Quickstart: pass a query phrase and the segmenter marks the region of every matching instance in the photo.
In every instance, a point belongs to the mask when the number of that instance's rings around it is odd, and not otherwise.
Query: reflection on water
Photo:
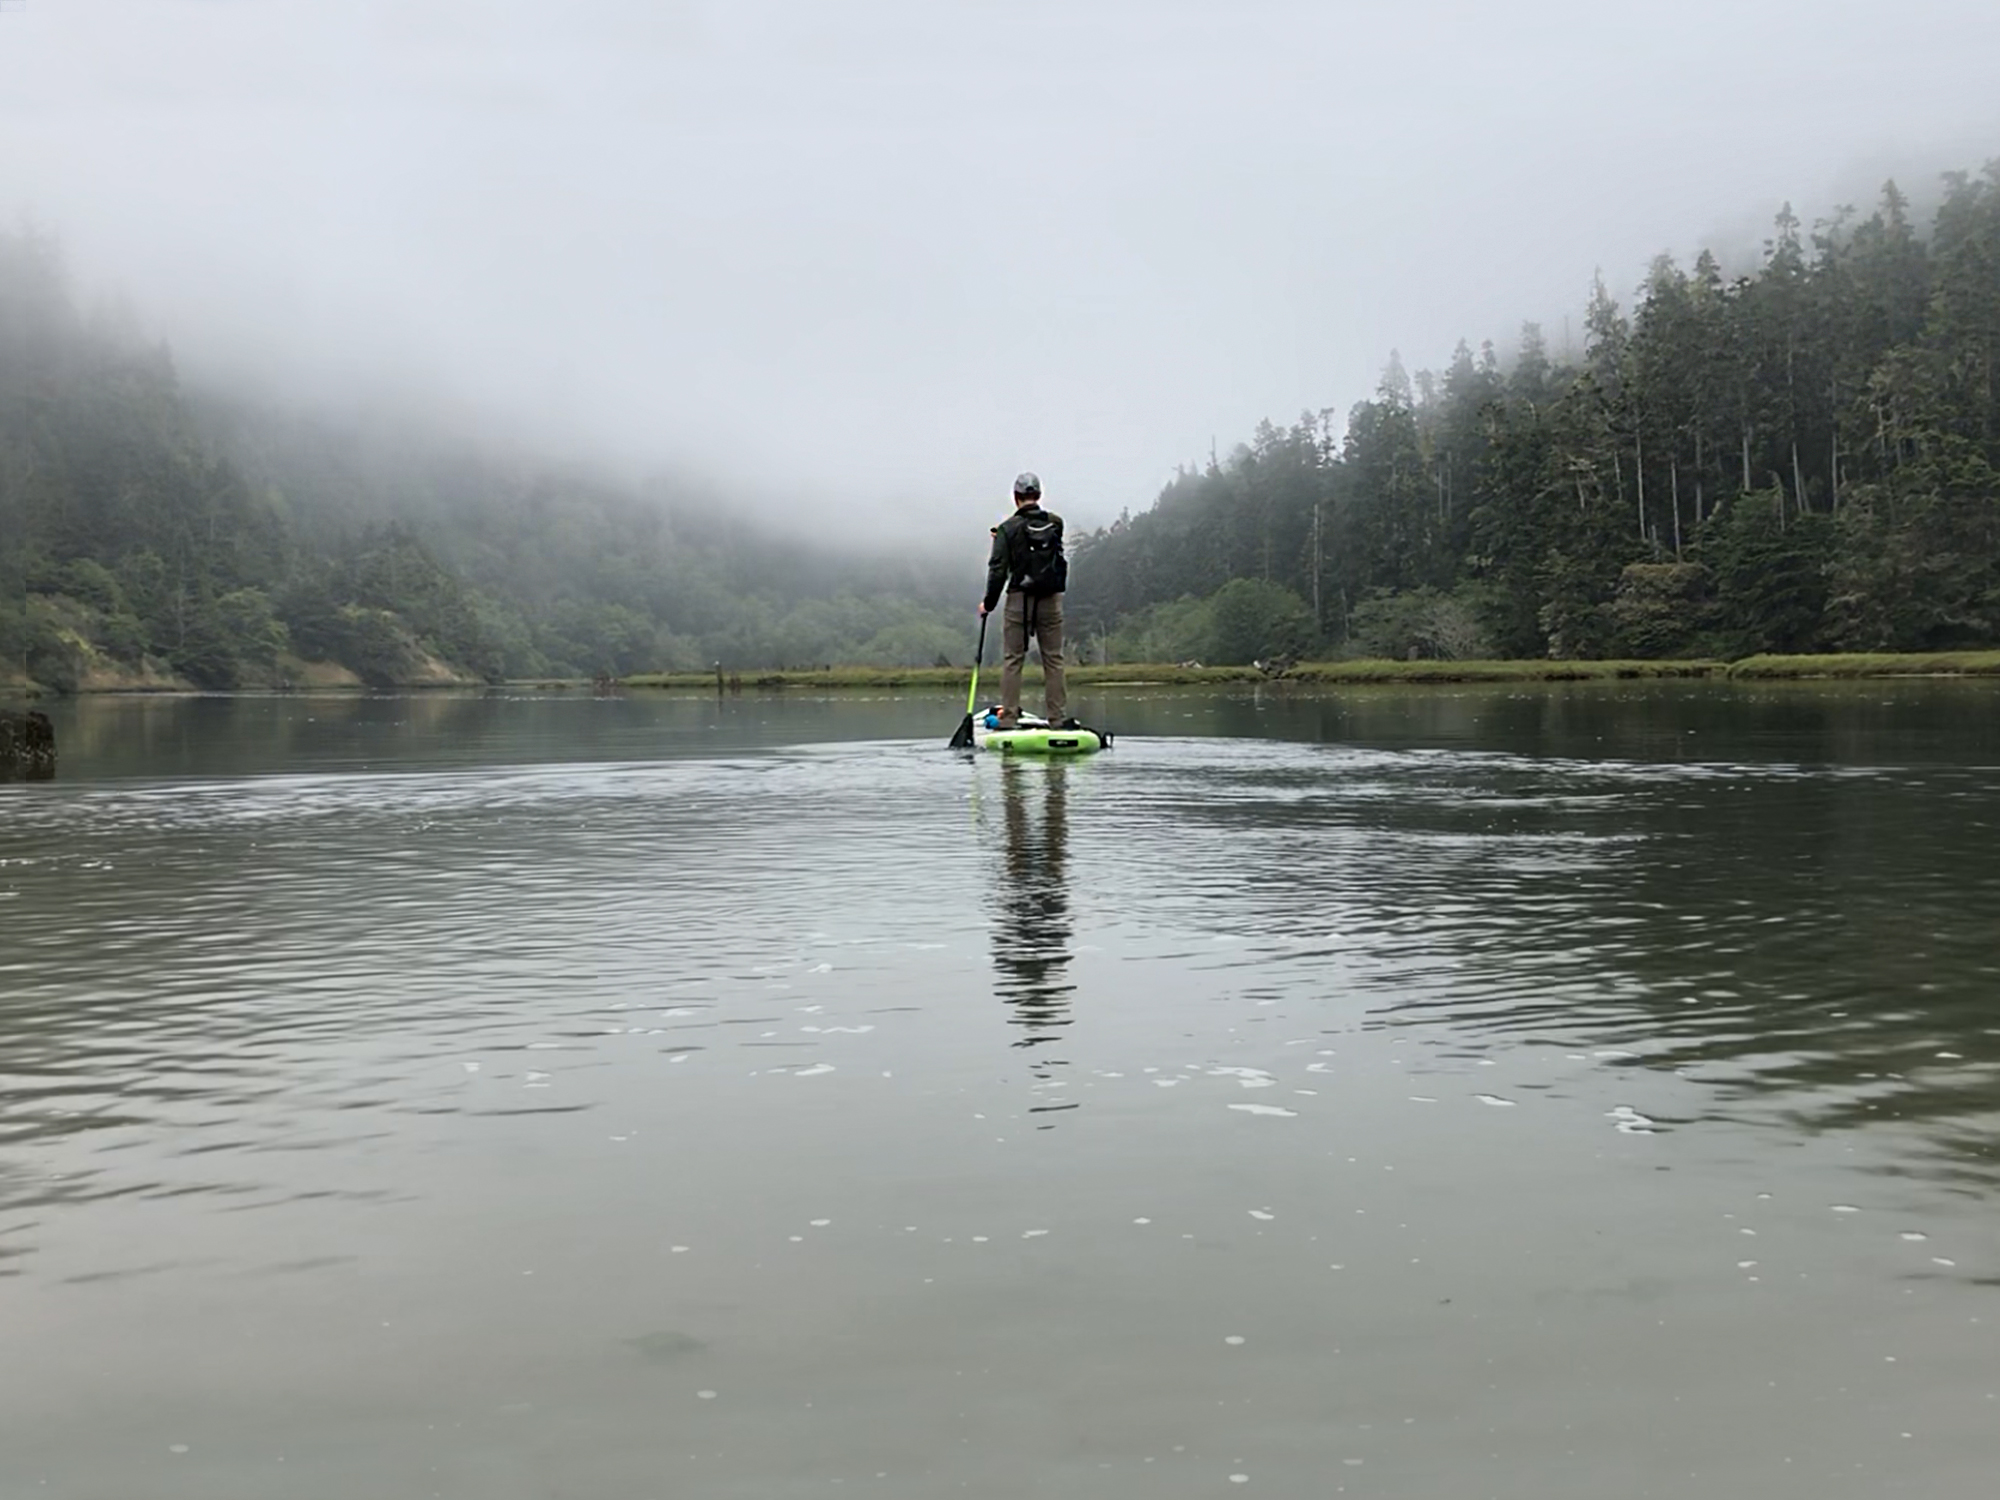
[[[1207,1496],[1244,1482],[1281,1494],[1983,1497],[2000,1456],[1992,1345],[2000,1127],[2000,761],[1990,689],[1880,683],[1836,690],[1137,695],[1088,708],[1122,732],[1113,753],[1054,766],[946,754],[950,700],[223,700],[66,705],[64,782],[0,795],[0,1496],[768,1495],[853,1487],[891,1496]]]
[[[1031,1111],[1048,1114],[1076,1108],[1076,1101],[1052,1096],[1067,1061],[1049,1049],[1071,1022],[1071,999],[1076,987],[1070,976],[1073,936],[1068,885],[1066,785],[1070,767],[1063,763],[1002,762],[999,770],[1006,829],[1005,857],[997,885],[997,902],[992,941],[997,993],[1013,1007],[1022,1034],[1015,1046],[1035,1049],[1034,1076],[1046,1095]]]
[[[2000,765],[2000,723],[1990,682],[1885,680],[1836,683],[1601,683],[1296,690],[1280,685],[1243,689],[1080,690],[1079,711],[1136,738],[1223,736],[1419,751],[1456,750],[1695,767],[1728,758],[1764,764]],[[813,697],[796,693],[695,694],[427,693],[401,696],[125,697],[61,701],[48,705],[62,750],[61,777],[68,784],[115,778],[203,777],[641,761],[732,753],[778,742],[930,741],[957,722],[952,694],[882,690]]]

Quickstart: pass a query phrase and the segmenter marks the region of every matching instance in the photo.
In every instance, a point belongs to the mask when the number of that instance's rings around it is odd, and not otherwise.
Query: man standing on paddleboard
[[[993,530],[985,595],[978,610],[982,618],[992,611],[1004,591],[1002,700],[999,727],[1012,730],[1018,724],[1023,667],[1031,638],[1039,645],[1045,680],[1045,709],[1050,726],[1075,727],[1067,717],[1064,675],[1062,598],[1067,574],[1062,518],[1041,508],[1041,482],[1033,472],[1023,472],[1014,481],[1015,512]]]

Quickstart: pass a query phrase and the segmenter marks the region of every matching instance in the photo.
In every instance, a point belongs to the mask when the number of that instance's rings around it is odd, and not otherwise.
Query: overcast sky
[[[1021,466],[1043,473],[1051,503],[1085,524],[1147,505],[1174,464],[1248,436],[1255,423],[1366,397],[1393,346],[1413,368],[1443,363],[1459,335],[1512,345],[1519,321],[1579,308],[1594,266],[1626,297],[1652,254],[1720,239],[1752,247],[1783,198],[1810,218],[1896,174],[1911,188],[2000,154],[2000,3],[1980,0],[1674,0],[1644,5],[1542,0],[995,0],[6,0],[0,7],[0,205],[60,234],[82,290],[122,289],[193,374],[247,381],[294,398],[451,406],[564,453],[711,473],[771,502],[894,502],[924,530],[987,519]]]

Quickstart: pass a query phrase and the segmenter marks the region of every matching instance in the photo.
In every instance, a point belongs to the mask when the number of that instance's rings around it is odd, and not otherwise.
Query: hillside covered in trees
[[[1528,324],[1510,358],[1461,343],[1446,371],[1409,376],[1393,358],[1375,397],[1352,408],[1343,431],[1323,412],[1284,429],[1268,424],[1229,457],[1175,477],[1152,508],[1081,541],[1071,614],[1113,659],[1240,661],[1281,652],[1440,657],[1736,656],[1762,651],[1927,650],[2000,643],[2000,168],[1949,177],[1933,222],[1921,227],[1893,183],[1865,218],[1846,210],[1806,230],[1787,207],[1755,271],[1729,278],[1709,252],[1688,268],[1656,260],[1629,315],[1598,280],[1579,362],[1557,363],[1540,329]]]
[[[168,351],[141,338],[124,318],[79,311],[51,240],[0,234],[0,683],[25,677],[44,687],[193,684],[205,688],[323,682],[394,685],[608,674],[723,663],[732,668],[862,662],[917,666],[970,654],[964,603],[973,581],[927,575],[916,558],[846,554],[798,545],[731,517],[726,503],[691,494],[644,493],[439,439],[338,427],[183,390]]]

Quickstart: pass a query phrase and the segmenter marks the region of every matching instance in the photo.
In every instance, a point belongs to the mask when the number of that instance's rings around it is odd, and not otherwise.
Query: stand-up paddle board
[[[1012,729],[1001,729],[997,707],[990,707],[973,715],[973,742],[979,748],[1009,755],[1045,755],[1056,756],[1090,754],[1111,746],[1113,737],[1110,733],[1082,726],[1068,727],[1053,726],[1040,717],[1023,713]]]

